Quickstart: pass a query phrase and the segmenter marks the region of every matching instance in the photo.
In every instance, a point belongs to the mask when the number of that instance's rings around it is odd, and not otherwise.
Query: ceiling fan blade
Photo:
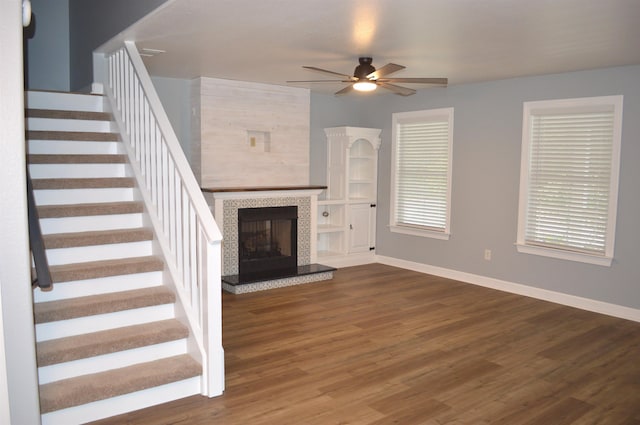
[[[366,76],[366,78],[371,79],[377,79],[386,75],[396,72],[405,68],[404,66],[392,63],[389,63],[371,73]]]
[[[417,91],[409,88],[399,86],[385,82],[379,82],[378,80],[378,84],[383,87],[395,93],[404,96],[414,95]]]
[[[346,87],[342,89],[335,93],[335,95],[342,95],[350,93],[353,89],[353,84],[351,84]]]
[[[354,77],[352,76],[323,69],[315,67],[309,66],[303,66],[303,68],[316,71],[340,76],[345,78],[349,80],[350,81],[354,80]]]
[[[334,83],[338,82],[347,83],[353,82],[350,80],[289,80],[291,81],[286,81],[286,83],[320,83],[329,82]]]
[[[380,81],[378,82],[409,83],[427,84],[442,85],[448,85],[448,78],[384,78],[377,81]]]

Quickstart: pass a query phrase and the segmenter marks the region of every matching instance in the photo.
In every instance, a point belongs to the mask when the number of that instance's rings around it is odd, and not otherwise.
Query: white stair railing
[[[104,55],[94,53],[94,66],[99,65],[101,56],[104,67],[95,73],[97,79],[102,76],[105,93],[110,102],[136,177],[169,272],[193,334],[203,366],[202,394],[211,397],[221,394],[224,389],[224,355],[222,343],[221,280],[221,234],[208,207],[134,43],[126,41],[122,47],[111,53]]]

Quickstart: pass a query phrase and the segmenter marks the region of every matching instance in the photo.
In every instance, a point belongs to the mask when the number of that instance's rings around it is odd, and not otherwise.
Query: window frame
[[[517,236],[516,247],[518,252],[603,266],[611,266],[614,254],[619,179],[623,105],[623,95],[618,95],[593,97],[523,102],[523,113],[522,142]],[[534,115],[555,115],[575,113],[594,112],[604,107],[613,107],[613,130],[611,152],[607,216],[607,221],[603,254],[584,252],[569,248],[555,247],[532,244],[526,241],[530,172],[530,166],[532,121]]]
[[[453,147],[454,113],[454,107],[394,113],[392,115],[392,148],[390,206],[389,228],[391,232],[424,237],[446,240],[450,239],[451,231],[451,193],[452,189]],[[396,219],[397,215],[397,181],[398,177],[397,173],[398,139],[399,135],[398,128],[399,125],[414,122],[447,122],[448,126],[447,142],[448,146],[447,152],[448,158],[446,200],[445,227],[441,230],[417,225],[399,224]]]

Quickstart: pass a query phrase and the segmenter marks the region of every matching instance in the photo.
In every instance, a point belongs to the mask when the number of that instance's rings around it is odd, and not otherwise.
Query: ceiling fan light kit
[[[365,92],[374,91],[377,87],[376,83],[375,82],[367,81],[358,81],[353,84],[353,89],[359,91]]]
[[[447,78],[382,78],[387,75],[396,72],[405,68],[404,66],[392,63],[388,63],[378,70],[372,65],[373,58],[369,57],[359,57],[359,65],[355,68],[353,76],[310,66],[303,66],[303,68],[342,77],[342,80],[316,80],[294,81],[287,81],[287,83],[303,83],[336,82],[349,83],[349,85],[335,93],[337,95],[347,94],[353,90],[364,92],[374,91],[378,85],[391,91],[399,95],[408,96],[416,93],[416,90],[394,84],[395,82],[446,86],[448,82]]]

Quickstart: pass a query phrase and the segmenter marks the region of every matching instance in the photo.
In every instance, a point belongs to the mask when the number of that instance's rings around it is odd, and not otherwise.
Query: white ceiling
[[[373,64],[379,68],[390,61],[408,67],[392,77],[448,77],[450,85],[465,83],[640,63],[640,0],[170,0],[119,36],[136,41],[139,48],[163,49],[167,52],[144,60],[152,75],[179,78],[210,77],[285,85],[287,80],[333,79],[328,75],[303,69],[302,64],[352,75],[359,56],[373,56]],[[332,93],[345,86],[341,84],[290,84],[310,88],[315,92]],[[406,85],[416,90],[429,86]]]

